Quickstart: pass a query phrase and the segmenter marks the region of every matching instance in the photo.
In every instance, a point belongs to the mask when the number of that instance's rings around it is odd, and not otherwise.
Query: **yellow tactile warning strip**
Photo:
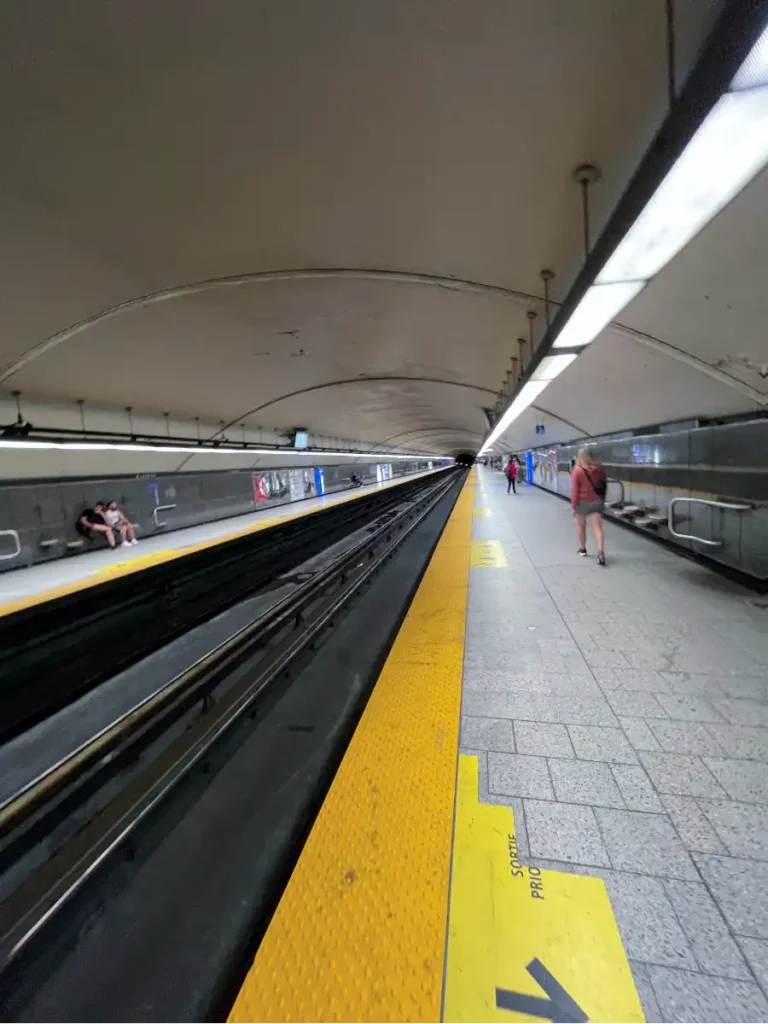
[[[478,803],[478,758],[461,754],[453,856],[444,1020],[450,1022],[555,1020],[569,1021],[640,1022],[645,1020],[603,880],[539,869],[519,863],[512,810]]]
[[[233,1022],[292,1021],[344,1022],[438,1021],[440,1014],[456,770],[473,497],[472,475],[459,497],[303,851],[228,1020]]]
[[[106,577],[113,579],[146,569],[150,566],[184,557],[190,554],[216,546],[246,535],[313,514],[333,506],[356,500],[373,491],[367,488],[352,495],[327,500],[324,504],[283,516],[268,518],[220,537],[178,548],[143,555],[102,567],[88,577],[0,605],[0,617],[61,597],[103,584]],[[426,475],[435,470],[400,478],[378,486],[380,490]]]

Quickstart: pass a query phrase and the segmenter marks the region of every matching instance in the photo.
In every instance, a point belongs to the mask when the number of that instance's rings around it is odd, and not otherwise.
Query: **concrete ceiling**
[[[0,117],[4,151],[0,174],[0,267],[5,293],[0,314],[0,388],[54,403],[84,398],[89,405],[280,429],[303,425],[315,434],[439,453],[477,449],[518,337],[528,335],[527,310],[541,311],[541,267],[555,269],[554,297],[563,297],[582,260],[579,197],[570,172],[584,160],[600,164],[604,177],[594,192],[593,229],[605,221],[667,109],[663,0],[388,0],[217,0],[56,0],[8,0],[0,9]],[[607,330],[510,432],[510,444],[528,443],[536,417],[550,424],[550,436],[570,437],[682,417],[757,408],[767,388],[756,367],[768,362],[764,337],[766,240],[753,229],[755,208],[765,209],[766,178],[759,179],[624,314],[625,329]],[[677,0],[679,75],[686,73],[719,8],[718,0]]]

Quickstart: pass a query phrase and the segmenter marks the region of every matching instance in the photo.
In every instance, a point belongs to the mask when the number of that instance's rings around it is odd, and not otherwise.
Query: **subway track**
[[[9,1020],[180,1020],[221,1019],[267,922],[384,659],[390,643],[455,500],[464,474],[450,473],[401,489],[352,544],[253,622],[0,804],[0,945],[3,1018]]]
[[[423,477],[271,527],[267,545],[261,532],[242,536],[123,577],[108,580],[98,586],[60,597],[0,618],[0,741],[7,740],[163,645],[269,585],[271,581],[423,491]]]

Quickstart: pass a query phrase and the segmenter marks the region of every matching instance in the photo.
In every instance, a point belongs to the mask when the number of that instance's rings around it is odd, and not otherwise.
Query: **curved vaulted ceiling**
[[[593,232],[599,232],[666,111],[664,4],[655,2],[532,0],[335,0],[164,0],[148,5],[126,0],[10,0],[0,8],[0,114],[4,155],[0,167],[0,387],[52,405],[83,399],[94,406],[282,430],[301,425],[320,436],[439,453],[477,449],[531,310],[542,315],[540,269],[554,268],[553,297],[563,297],[582,260],[580,198],[570,174],[577,163],[595,162],[604,174],[592,194]],[[695,415],[737,412],[759,407],[765,393],[765,238],[752,228],[767,185],[763,175],[712,224],[583,355],[510,430],[509,443],[528,443],[538,418],[562,438]],[[676,0],[678,73],[687,72],[720,7],[719,0]]]

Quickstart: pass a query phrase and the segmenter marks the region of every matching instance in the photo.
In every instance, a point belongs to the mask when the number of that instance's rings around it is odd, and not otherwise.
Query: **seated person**
[[[105,536],[111,548],[115,548],[116,544],[114,532],[112,528],[108,523],[105,515],[106,509],[103,502],[96,502],[93,508],[88,508],[83,511],[75,525],[78,532],[83,536],[89,539],[100,534]]]
[[[120,533],[122,543],[128,546],[135,546],[138,542],[135,536],[135,532],[132,525],[115,501],[109,501],[106,506],[105,516],[107,524],[112,530]]]

